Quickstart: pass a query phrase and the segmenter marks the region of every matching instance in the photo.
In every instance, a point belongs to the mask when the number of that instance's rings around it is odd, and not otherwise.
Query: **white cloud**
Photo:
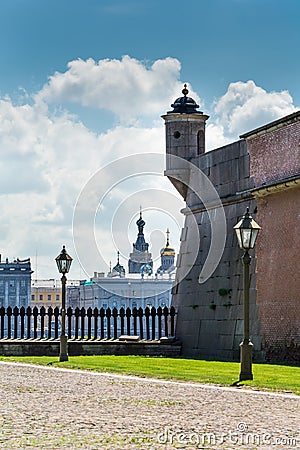
[[[206,127],[206,137],[205,135],[206,143],[206,151],[212,150],[216,148],[220,147],[231,142],[232,140],[229,136],[225,136],[224,132],[224,128],[221,124],[211,123],[208,122],[208,124]]]
[[[230,84],[227,92],[216,102],[215,111],[217,118],[216,123],[224,128],[224,133],[230,136],[234,135],[237,137],[244,132],[248,131],[289,114],[296,110],[291,96],[288,91],[274,92],[269,92],[258,86],[251,80],[244,82],[240,81]]]
[[[64,242],[75,257],[75,252],[72,246],[72,221],[73,211],[79,192],[94,172],[111,161],[132,153],[164,152],[164,134],[163,123],[158,127],[150,128],[118,126],[101,134],[93,133],[74,117],[66,113],[57,116],[51,113],[45,106],[38,103],[16,106],[8,98],[4,101],[0,101],[0,143],[1,155],[0,162],[1,174],[0,185],[1,189],[0,206],[4,222],[1,227],[0,241],[3,254],[9,257],[33,257],[37,249],[39,264],[44,267],[39,272],[39,276],[56,276],[53,260]],[[123,190],[123,196],[128,194]]]
[[[71,102],[87,107],[92,107],[112,111],[120,120],[132,122],[136,117],[149,116],[156,117],[166,110],[181,90],[183,84],[179,81],[181,65],[178,60],[170,57],[155,61],[150,65],[125,55],[121,60],[113,59],[107,59],[97,62],[90,58],[85,61],[80,59],[68,62],[68,70],[64,73],[56,72],[53,76],[49,77],[49,81],[37,95],[35,100],[49,103],[56,102],[60,103]],[[199,101],[198,94],[191,92],[195,99]]]
[[[175,99],[181,95],[180,62],[173,58],[155,61],[151,66],[125,55],[121,60],[85,61],[79,60],[70,62],[66,72],[54,74],[40,92],[33,97],[24,99],[24,105],[16,105],[8,98],[0,100],[0,152],[1,186],[0,205],[3,220],[0,226],[0,242],[3,254],[10,258],[31,256],[33,260],[37,249],[39,257],[39,277],[57,277],[53,259],[59,252],[62,244],[66,244],[68,250],[75,259],[75,252],[72,242],[72,216],[78,193],[96,170],[118,158],[136,153],[165,152],[164,124],[159,116],[167,111]],[[215,117],[208,120],[206,141],[208,149],[216,148],[238,138],[240,134],[296,110],[289,92],[267,92],[252,81],[233,83],[215,105]],[[113,113],[122,121],[104,132],[93,132],[76,117],[63,109],[72,102],[98,111],[100,124],[102,109]],[[114,259],[114,248],[110,242],[108,230],[98,228],[98,234],[104,236],[103,247],[108,259]],[[131,190],[124,184],[117,187],[113,193],[118,199],[133,194]],[[157,187],[157,180],[140,180],[138,188]],[[138,119],[147,117],[151,126],[142,126]],[[199,98],[189,87],[191,96],[199,103]],[[51,110],[50,104],[59,110],[59,115]],[[73,270],[74,276],[79,276],[79,271]],[[94,269],[101,272],[101,266]],[[110,177],[109,171],[105,176]]]

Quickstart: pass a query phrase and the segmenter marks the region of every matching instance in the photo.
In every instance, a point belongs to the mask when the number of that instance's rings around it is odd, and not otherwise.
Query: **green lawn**
[[[226,362],[199,360],[179,358],[149,357],[139,356],[80,356],[76,357],[69,357],[69,361],[65,362],[59,362],[57,357],[0,357],[0,361],[10,361],[48,365],[73,369],[78,369],[113,373],[182,381],[214,384],[226,386],[230,386],[238,380],[240,368],[240,364],[233,362]],[[250,381],[245,381],[238,384],[251,388],[284,392],[288,392],[300,395],[300,366],[294,366],[277,365],[267,364],[253,364],[253,372],[254,380]]]

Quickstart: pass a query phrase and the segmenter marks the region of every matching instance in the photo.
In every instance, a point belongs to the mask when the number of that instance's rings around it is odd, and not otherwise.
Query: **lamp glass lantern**
[[[57,266],[59,273],[65,274],[69,272],[73,260],[72,258],[66,251],[65,246],[63,246],[63,248],[60,254],[60,255],[55,258]]]
[[[245,251],[249,250],[254,248],[255,244],[259,231],[261,228],[253,219],[249,212],[249,208],[248,207],[245,214],[242,218],[234,227],[238,239],[239,247]]]

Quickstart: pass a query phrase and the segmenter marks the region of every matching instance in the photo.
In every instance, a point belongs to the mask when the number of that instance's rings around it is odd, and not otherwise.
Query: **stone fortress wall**
[[[181,234],[181,244],[177,262],[176,284],[173,289],[172,302],[178,312],[176,331],[176,336],[182,343],[182,351],[185,356],[238,360],[239,356],[239,346],[243,336],[243,279],[242,252],[239,248],[233,228],[248,208],[253,217],[262,227],[255,250],[251,251],[252,261],[250,267],[250,334],[254,347],[254,360],[263,360],[279,352],[279,359],[284,360],[288,353],[300,347],[300,311],[299,242],[300,160],[300,111],[241,136],[241,140],[209,152],[205,153],[205,122],[209,117],[197,110],[198,106],[187,94],[188,90],[183,89],[184,97],[179,98],[171,105],[174,109],[163,116],[166,127],[166,174],[186,202],[184,227]],[[213,184],[221,200],[226,219],[227,230],[225,247],[220,262],[210,278],[199,285],[198,277],[207,257],[211,243],[211,221],[207,210],[189,185],[191,172],[184,162],[194,165],[204,173]],[[198,247],[195,262],[190,258]],[[173,155],[183,160],[172,159]],[[212,201],[210,208],[216,209]],[[196,220],[197,234],[194,228]]]

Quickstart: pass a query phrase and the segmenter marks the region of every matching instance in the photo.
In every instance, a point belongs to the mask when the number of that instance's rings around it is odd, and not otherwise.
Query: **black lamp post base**
[[[252,365],[252,361],[253,345],[250,341],[247,343],[243,342],[240,344],[240,348],[241,368],[239,380],[241,381],[248,380],[253,380]]]
[[[61,335],[60,338],[60,351],[59,358],[60,362],[67,361],[68,361],[67,344],[67,336],[65,335]]]

